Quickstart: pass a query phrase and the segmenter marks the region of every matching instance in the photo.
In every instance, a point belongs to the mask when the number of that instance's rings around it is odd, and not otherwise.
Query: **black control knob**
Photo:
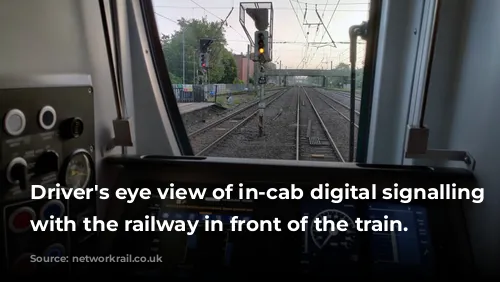
[[[28,186],[28,166],[26,160],[20,157],[17,157],[11,161],[7,167],[6,174],[7,179],[10,183],[15,184],[19,184],[20,189],[25,190],[27,190]]]
[[[52,172],[57,172],[59,169],[59,156],[56,152],[52,151],[47,151],[43,153],[38,157],[38,158],[35,165],[35,171],[37,175],[41,175],[46,174]]]
[[[77,117],[73,117],[65,120],[61,123],[60,128],[60,136],[65,139],[71,139],[79,137],[83,132],[84,128],[84,125],[83,120]]]

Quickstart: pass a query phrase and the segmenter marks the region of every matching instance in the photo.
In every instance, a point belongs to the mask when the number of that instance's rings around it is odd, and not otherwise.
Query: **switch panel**
[[[32,263],[29,256],[64,256],[70,254],[86,253],[94,244],[84,243],[88,239],[94,241],[93,234],[78,232],[33,232],[31,224],[31,220],[48,220],[66,216],[77,222],[81,219],[81,215],[92,216],[96,215],[96,199],[81,201],[77,200],[31,199],[31,185],[40,185],[51,188],[61,185],[61,189],[66,189],[63,184],[69,181],[90,186],[95,185],[95,172],[94,161],[95,157],[94,114],[93,92],[89,76],[81,75],[74,75],[31,77],[5,77],[0,74],[0,116],[2,127],[0,131],[0,206],[2,225],[0,251],[2,255],[0,272],[20,277],[33,274],[36,278],[53,273],[79,269],[79,265],[62,264]],[[75,156],[85,155],[86,170],[78,173],[86,173],[85,178],[68,176],[69,167],[78,160]]]

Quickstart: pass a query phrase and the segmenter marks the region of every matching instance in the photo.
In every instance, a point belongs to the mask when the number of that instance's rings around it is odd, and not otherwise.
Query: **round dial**
[[[319,212],[313,220],[313,223],[316,218],[318,218],[322,220],[324,216],[329,220],[335,221],[335,223],[341,220],[345,220],[348,224],[346,231],[340,231],[336,230],[332,231],[319,231],[315,229],[315,224],[310,224],[310,231],[312,239],[315,245],[320,249],[325,249],[348,250],[352,248],[356,238],[356,233],[355,224],[353,220],[346,214],[338,210],[333,209],[329,209]]]
[[[67,164],[64,176],[64,181],[65,185],[69,188],[87,188],[92,174],[92,170],[90,158],[87,152],[81,151],[72,155],[69,160]]]

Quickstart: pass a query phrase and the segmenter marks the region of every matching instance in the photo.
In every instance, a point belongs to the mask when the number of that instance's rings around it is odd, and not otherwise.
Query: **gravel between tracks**
[[[218,138],[225,134],[225,133],[247,117],[250,114],[256,110],[255,106],[250,108],[244,111],[231,118],[204,132],[193,136],[190,136],[190,140],[192,148],[195,154],[199,153],[200,151]]]
[[[185,127],[188,133],[193,132],[199,128],[205,125],[208,121],[220,118],[220,116],[224,115],[228,110],[226,110],[221,107],[216,106],[212,106],[203,109],[182,114],[182,119]]]
[[[209,108],[198,111],[187,113],[182,115],[185,126],[188,134],[200,129],[207,125],[232,113],[254,102],[258,99],[258,96],[250,94],[243,100],[243,95],[237,95],[239,100],[241,103],[231,108],[224,109],[221,107],[213,106]],[[281,90],[266,90],[266,96],[274,94]]]
[[[345,161],[349,161],[348,157],[349,155],[349,133],[350,123],[344,118],[336,111],[329,106],[322,100],[319,98],[323,95],[318,92],[312,89],[306,89],[306,90],[319,113],[323,120],[326,126],[343,157]],[[350,115],[346,115],[348,111],[342,111],[341,107],[330,101],[332,105],[341,112],[348,117]],[[356,148],[358,131],[356,127],[354,133],[355,140],[354,145],[354,152],[356,152]],[[329,101],[325,98],[322,99]]]
[[[330,142],[311,104],[310,100],[312,101],[319,114],[321,114],[311,94],[312,90],[300,87],[298,89],[301,101],[300,108],[300,160],[321,161],[331,161],[336,162],[341,161],[336,151]],[[321,145],[311,145],[309,142],[309,137],[314,138],[319,138]],[[322,116],[322,121],[326,123]],[[309,136],[308,133],[308,127],[309,129]]]
[[[295,159],[296,110],[297,96],[296,88],[292,88],[271,104],[266,107],[264,119],[264,136],[259,137],[258,126],[258,114],[245,125],[229,136],[209,152],[205,155],[211,156],[241,158],[287,159]]]
[[[266,108],[264,119],[264,129],[265,133],[264,137],[259,137],[258,126],[258,115],[256,115],[245,124],[203,155],[217,157],[276,159],[285,159],[294,160],[296,156],[296,126],[298,93],[300,93],[300,159],[331,161],[341,161],[334,154],[334,150],[330,148],[332,155],[325,153],[325,158],[321,159],[309,158],[313,154],[317,154],[318,149],[323,149],[310,145],[307,136],[308,123],[311,123],[310,136],[320,138],[322,144],[330,144],[302,88],[298,87],[293,87]],[[304,88],[316,108],[344,159],[348,162],[349,146],[349,122],[322,100],[323,99],[347,116],[349,112],[325,97],[318,91],[310,88]],[[206,132],[191,138],[191,142],[194,151],[198,152],[224,134],[256,109],[252,108]],[[357,128],[354,135],[357,142]]]

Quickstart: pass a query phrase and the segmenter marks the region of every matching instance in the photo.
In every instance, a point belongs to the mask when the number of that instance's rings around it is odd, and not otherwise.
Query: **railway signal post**
[[[273,19],[273,8],[271,2],[242,2],[240,5],[240,23],[248,37],[250,42],[254,47],[254,52],[251,60],[258,64],[259,70],[259,76],[258,80],[259,88],[259,120],[258,124],[259,130],[259,136],[264,136],[264,115],[266,106],[265,99],[265,86],[267,82],[267,79],[265,75],[265,63],[272,61],[272,41]],[[251,38],[245,24],[245,15],[247,14],[254,20],[256,31],[253,38]]]
[[[202,77],[201,82],[202,85],[208,84],[208,80],[209,58],[209,49],[210,45],[214,42],[214,39],[210,38],[202,38],[200,39],[199,40],[199,67],[202,73]]]
[[[259,69],[260,73],[258,81],[260,93],[259,94],[259,135],[263,137],[264,131],[264,113],[266,105],[264,100],[265,88],[265,84],[267,83],[267,79],[265,75],[265,63],[267,62],[268,54],[268,35],[267,31],[257,31],[255,34],[256,43],[255,46],[255,52],[256,56],[255,59],[259,64]]]

